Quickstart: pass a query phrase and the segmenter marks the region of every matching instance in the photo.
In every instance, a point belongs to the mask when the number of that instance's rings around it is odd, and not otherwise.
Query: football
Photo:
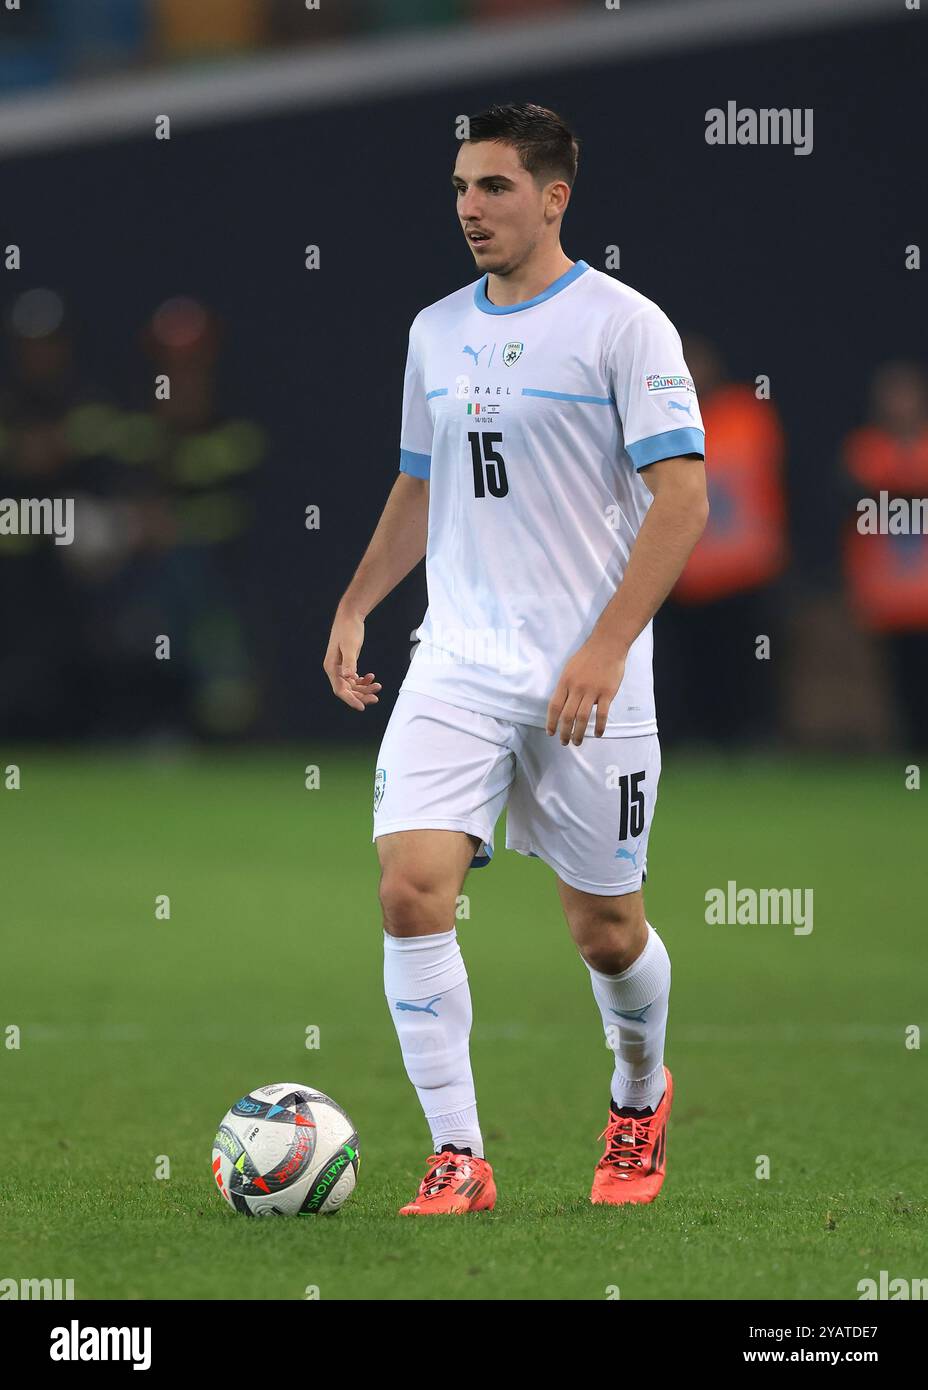
[[[349,1116],[334,1100],[310,1086],[294,1083],[279,1083],[261,1087],[240,1098],[222,1118],[213,1146],[212,1171],[220,1193],[234,1210],[250,1216],[331,1214],[338,1210],[355,1188],[359,1163],[358,1135]]]

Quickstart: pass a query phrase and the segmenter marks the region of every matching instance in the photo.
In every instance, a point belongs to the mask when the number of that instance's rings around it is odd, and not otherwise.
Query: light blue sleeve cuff
[[[411,451],[400,448],[400,470],[417,478],[428,480],[430,476],[430,455]],[[677,431],[677,433],[685,433],[688,431]]]
[[[637,471],[656,461],[682,455],[695,453],[704,458],[705,432],[695,427],[686,427],[672,430],[624,445]]]

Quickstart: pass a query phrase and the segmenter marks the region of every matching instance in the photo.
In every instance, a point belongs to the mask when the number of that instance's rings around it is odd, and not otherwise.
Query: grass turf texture
[[[925,792],[906,792],[899,763],[722,762],[667,758],[651,846],[647,912],[668,943],[674,970],[667,1059],[676,1079],[666,1186],[654,1205],[635,1209],[592,1208],[587,1199],[606,1115],[611,1064],[585,970],[569,941],[548,867],[504,850],[500,823],[494,864],[467,877],[471,917],[458,923],[476,1007],[472,1052],[487,1151],[501,1192],[495,1213],[455,1220],[399,1219],[395,1210],[415,1192],[430,1144],[383,999],[376,856],[368,835],[374,750],[315,750],[175,759],[4,751],[2,762],[22,765],[23,790],[0,792],[4,828],[2,1028],[21,1027],[21,1049],[0,1048],[4,1162],[0,1201],[0,1277],[73,1277],[77,1298],[302,1298],[315,1285],[323,1298],[603,1299],[617,1285],[623,1298],[856,1298],[859,1279],[924,1275],[926,1115],[922,1052],[905,1049],[904,1028],[925,1022]],[[213,1187],[210,1144],[222,1114],[243,1091],[274,1081],[306,1081],[335,1096],[358,1126],[362,1157],[358,1190],[336,1217],[252,1221],[231,1212]],[[740,886],[813,888],[814,932],[802,938],[784,926],[707,926],[704,893],[732,879]],[[171,921],[155,922],[155,895],[171,895]],[[321,789],[304,790],[304,765],[320,764]],[[171,1180],[154,1179],[157,1155],[170,1156]],[[321,1049],[305,1049],[305,1028],[321,1028]],[[756,1156],[770,1156],[770,1180],[755,1178]]]

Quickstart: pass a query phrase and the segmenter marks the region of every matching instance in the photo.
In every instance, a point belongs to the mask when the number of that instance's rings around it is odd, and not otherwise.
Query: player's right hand
[[[334,620],[323,665],[333,690],[337,697],[354,709],[363,710],[370,704],[379,702],[376,692],[383,687],[376,681],[373,672],[359,677],[357,670],[357,663],[364,637],[364,621],[358,616],[339,611]]]

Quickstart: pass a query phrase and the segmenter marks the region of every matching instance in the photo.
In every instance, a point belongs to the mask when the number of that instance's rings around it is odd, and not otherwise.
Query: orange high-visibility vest
[[[858,528],[859,512],[847,526],[844,548],[844,567],[853,609],[861,624],[874,631],[899,631],[928,629],[928,536],[919,531],[914,534],[862,534]],[[844,443],[843,466],[861,489],[861,498],[871,498],[878,503],[880,492],[887,492],[890,500],[898,498],[928,497],[928,429],[911,441],[899,440],[874,425],[852,431]]]
[[[787,562],[786,510],[782,479],[785,444],[782,428],[772,402],[758,400],[750,386],[734,385],[720,388],[700,404],[706,431],[706,470],[710,509],[709,521],[673,591],[674,598],[687,603],[705,603],[765,585],[780,575]]]

